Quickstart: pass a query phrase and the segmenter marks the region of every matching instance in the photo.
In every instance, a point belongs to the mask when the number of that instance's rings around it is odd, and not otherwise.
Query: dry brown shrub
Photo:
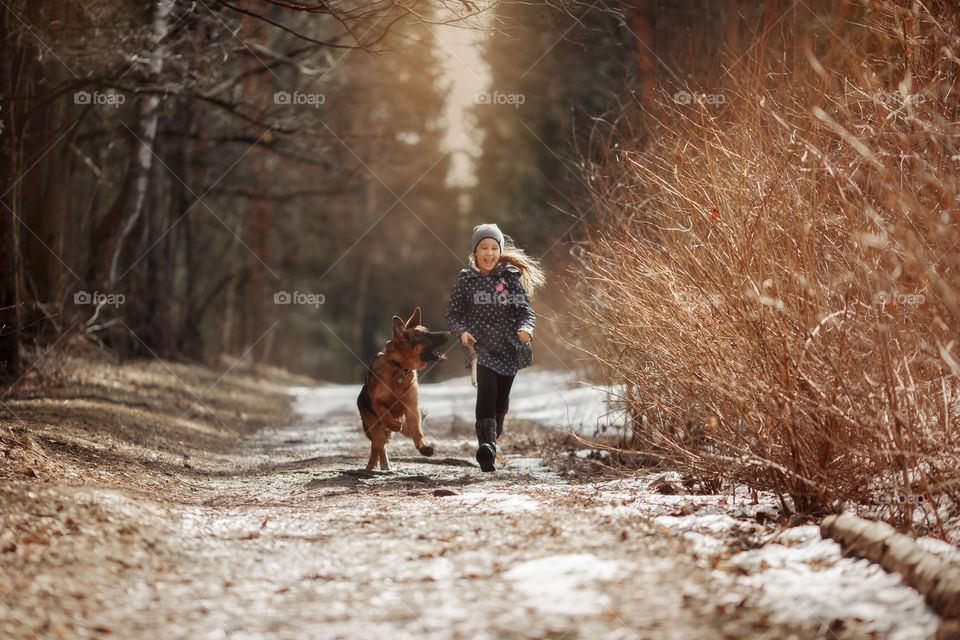
[[[954,4],[875,2],[825,3],[820,13],[797,8],[780,29],[768,29],[773,20],[758,25],[753,48],[706,98],[688,87],[667,88],[659,111],[630,119],[644,127],[617,126],[618,134],[585,170],[599,223],[586,241],[573,292],[580,320],[603,336],[590,347],[617,383],[625,384],[634,447],[665,457],[686,471],[776,491],[787,506],[800,512],[832,511],[852,502],[878,504],[900,527],[914,524],[917,501],[960,504],[960,296],[960,13]],[[928,516],[931,525],[950,512],[944,509]],[[692,100],[672,100],[684,90]]]

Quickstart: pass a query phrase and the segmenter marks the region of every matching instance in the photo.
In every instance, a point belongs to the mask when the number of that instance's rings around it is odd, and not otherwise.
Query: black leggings
[[[515,375],[502,375],[478,363],[477,368],[477,379],[478,385],[476,407],[476,420],[479,421],[486,418],[493,418],[506,414],[509,403],[509,394]]]

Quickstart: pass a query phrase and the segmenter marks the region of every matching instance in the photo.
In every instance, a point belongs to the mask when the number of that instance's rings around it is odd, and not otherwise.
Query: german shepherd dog
[[[392,318],[392,340],[374,357],[365,374],[365,381],[357,400],[364,433],[371,442],[371,450],[366,469],[373,470],[379,462],[380,470],[389,470],[390,466],[385,448],[393,432],[397,431],[411,438],[419,452],[425,456],[433,456],[434,446],[425,444],[421,426],[422,416],[418,406],[418,371],[424,368],[428,362],[446,359],[444,354],[435,350],[450,339],[450,332],[434,332],[421,325],[421,310],[418,306],[405,324],[398,315]]]

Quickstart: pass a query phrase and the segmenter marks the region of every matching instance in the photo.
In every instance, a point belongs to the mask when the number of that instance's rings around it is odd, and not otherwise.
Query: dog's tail
[[[477,356],[472,342],[466,346],[471,358],[471,378],[473,387],[478,387],[477,374]]]

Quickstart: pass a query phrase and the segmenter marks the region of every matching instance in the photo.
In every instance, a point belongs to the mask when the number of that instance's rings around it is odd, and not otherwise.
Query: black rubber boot
[[[496,435],[498,439],[501,437],[502,433],[505,416],[507,412],[506,410],[501,414],[496,414]]]
[[[476,458],[483,472],[490,472],[495,471],[496,450],[497,426],[496,418],[487,418],[477,421],[475,424],[476,432],[479,446],[476,454]]]

